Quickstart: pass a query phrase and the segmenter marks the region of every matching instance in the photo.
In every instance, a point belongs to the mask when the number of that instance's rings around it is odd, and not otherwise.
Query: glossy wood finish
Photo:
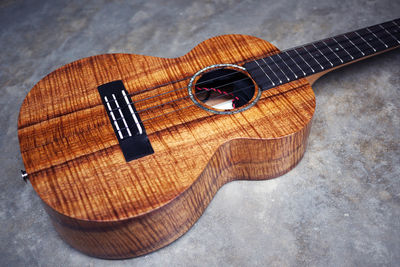
[[[156,95],[186,86],[193,75],[199,70],[209,65],[225,63],[242,64],[246,61],[278,53],[278,49],[266,41],[253,37],[241,35],[224,35],[207,40],[182,57],[170,59],[124,54],[111,54],[85,58],[64,66],[45,77],[30,91],[22,105],[18,122],[20,146],[23,159],[31,184],[42,200],[57,231],[69,244],[87,254],[104,258],[124,258],[137,256],[153,251],[170,243],[186,232],[201,215],[216,192],[223,184],[236,179],[267,179],[280,176],[295,166],[304,154],[315,105],[315,98],[307,79],[300,79],[264,92],[256,105],[248,110],[232,115],[218,115],[207,112],[195,106],[178,110],[193,103],[187,98],[171,103],[167,102],[187,96],[187,90],[180,90],[157,97]],[[122,80],[133,101],[154,97],[135,104],[137,110],[147,110],[140,113],[155,154],[126,163],[97,90],[97,86],[114,80]],[[157,109],[150,107],[166,103]]]

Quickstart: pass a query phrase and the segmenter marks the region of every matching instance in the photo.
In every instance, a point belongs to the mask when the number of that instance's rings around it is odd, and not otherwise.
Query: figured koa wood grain
[[[190,78],[199,70],[209,65],[225,63],[242,64],[247,61],[279,52],[274,46],[263,40],[245,35],[224,35],[207,40],[182,57],[169,59],[127,54],[113,54],[90,57],[69,64],[53,72],[41,80],[30,92],[22,104],[18,124],[18,132],[22,157],[32,185],[42,200],[58,232],[72,246],[90,255],[106,258],[125,258],[145,254],[168,244],[186,232],[200,216],[216,192],[224,183],[237,179],[268,179],[284,174],[298,163],[304,153],[315,105],[315,97],[309,84],[304,78],[264,92],[258,103],[248,110],[234,115],[215,115],[194,106],[181,110],[177,109],[194,104],[187,97],[187,90],[180,90],[157,97],[153,96],[187,86]],[[126,163],[98,93],[97,86],[115,80],[122,80],[133,101],[154,97],[134,104],[140,114],[155,154]],[[171,103],[166,103],[181,98],[185,98]],[[165,103],[159,108],[150,108]]]

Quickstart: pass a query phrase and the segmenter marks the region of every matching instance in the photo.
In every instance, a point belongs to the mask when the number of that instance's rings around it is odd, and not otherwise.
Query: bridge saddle
[[[97,87],[105,108],[109,117],[110,121],[120,145],[122,151],[127,162],[154,153],[154,151],[149,140],[142,122],[131,98],[125,88],[121,80],[117,80]]]

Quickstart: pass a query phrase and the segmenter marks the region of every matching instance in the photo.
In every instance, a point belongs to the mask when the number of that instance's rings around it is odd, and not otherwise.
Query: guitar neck
[[[244,65],[252,77],[257,83],[264,90],[301,78],[306,77],[312,82],[325,73],[331,70],[395,48],[400,46],[400,18],[390,21],[332,37],[307,44],[287,50],[275,55],[249,62]]]

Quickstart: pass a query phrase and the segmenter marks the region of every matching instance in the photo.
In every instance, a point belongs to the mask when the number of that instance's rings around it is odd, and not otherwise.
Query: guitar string
[[[337,35],[333,37],[329,37],[318,41],[312,42],[302,45],[280,51],[278,54],[280,53],[284,53],[288,51],[293,50],[304,47],[305,46],[311,45],[314,43],[320,42],[338,37],[351,33],[353,33],[356,31],[351,31],[353,32],[349,32],[339,35]],[[147,88],[142,90],[142,91],[133,92],[130,96],[140,93],[149,89],[153,89],[153,88],[152,86],[151,88]],[[384,28],[386,29],[390,29],[400,27],[395,24],[392,24],[395,26],[391,26],[388,28]],[[253,59],[254,60],[259,60],[266,57],[259,57],[261,58]],[[188,87],[181,87],[183,88],[174,89],[177,90],[184,89]],[[163,85],[156,88],[154,88],[155,89],[166,86],[167,85]],[[385,29],[379,30],[374,33],[377,33],[381,31],[385,31],[383,30]],[[303,52],[302,55],[307,54],[307,52]],[[340,43],[346,42],[346,40],[339,42]],[[180,82],[184,80],[180,80],[176,82]],[[385,22],[388,23],[393,22],[391,21],[389,22]],[[170,83],[166,84],[168,85],[172,84]],[[142,101],[140,100],[136,101],[138,102]],[[372,27],[374,26],[369,26]],[[358,29],[361,30],[363,29]],[[235,63],[238,64],[240,63]],[[194,75],[190,76],[191,77]],[[185,78],[188,79],[190,78]],[[155,97],[158,95],[154,96]]]
[[[165,113],[152,117],[142,120],[142,124],[146,122],[154,119],[157,118],[171,114],[193,106],[197,106],[195,104],[191,104],[191,105],[180,108],[169,112]],[[243,88],[239,88],[239,89],[233,91],[232,93],[238,92],[254,86],[254,84]],[[147,109],[139,111],[136,113],[140,113],[153,108],[151,106],[150,108],[145,108]],[[221,95],[216,97],[213,99],[219,98],[224,96],[225,95]],[[265,92],[276,87],[271,87],[273,88],[269,88],[266,90],[264,90]],[[162,106],[168,104],[166,103],[164,103],[162,104],[157,106]],[[188,98],[188,96],[184,97],[179,100],[183,99]],[[168,103],[177,102],[175,101],[170,101]],[[124,126],[121,130],[126,129]],[[128,127],[126,128],[130,128],[132,127]],[[283,82],[282,84],[284,84]]]
[[[184,96],[186,97],[182,97],[157,105],[148,107],[142,110],[136,111],[136,114],[142,113],[142,112],[162,106],[185,99],[185,98],[189,98],[189,96]],[[245,77],[245,78],[231,82],[215,87],[212,88],[218,89],[216,88],[221,88],[227,85],[242,81],[248,80],[252,81],[249,77]],[[126,105],[122,107],[112,109],[111,111],[113,111],[126,108],[127,107],[128,107],[134,103],[139,102],[137,101]],[[321,66],[316,59],[314,59],[317,64],[312,64],[312,66]],[[254,78],[257,77],[259,77],[259,74],[258,76],[254,76]],[[284,84],[281,82],[277,85],[282,84]],[[260,64],[263,65],[267,65],[265,64]],[[202,92],[199,93],[199,94],[200,95]],[[332,54],[334,53],[329,53]]]
[[[180,98],[176,99],[175,99],[171,101],[166,102],[159,105],[150,107],[143,110],[137,111],[136,114],[144,112],[157,107],[166,105],[170,103],[178,101],[183,99],[188,98],[188,96]],[[244,80],[248,80],[247,79],[251,80],[250,78],[247,77],[245,78],[238,81]],[[247,87],[246,88],[242,88],[235,91],[241,91],[246,89]],[[322,67],[316,59],[314,57],[315,62],[318,64]],[[218,87],[222,87],[232,83],[234,82],[232,82],[221,86]],[[218,96],[215,98],[221,97],[224,95],[220,95],[222,96]],[[151,119],[153,118],[148,118],[150,119],[146,119],[146,121]],[[356,45],[355,47],[358,49],[358,48]],[[377,39],[379,40],[378,36]],[[253,85],[249,86],[252,87]],[[318,50],[317,48],[316,52]],[[171,112],[166,113],[167,114]],[[157,116],[155,117],[160,117],[158,116]],[[239,82],[237,81],[236,81],[235,82]],[[180,110],[179,108],[178,110]],[[329,63],[329,60],[328,61]]]
[[[183,100],[181,99],[189,98],[189,96],[184,96],[186,97],[183,97],[166,102],[155,106],[151,106],[142,110],[140,110],[136,112],[137,114],[152,109],[162,106],[166,105],[173,102]],[[246,77],[246,78],[232,82],[231,82],[227,84],[216,87],[214,88],[220,88],[229,84],[231,84],[235,82],[237,82],[249,79],[250,80],[252,80],[248,77]],[[317,64],[313,64],[314,68],[316,66],[320,66],[322,67],[320,63],[314,58],[314,59]],[[136,103],[141,101],[143,100],[139,100],[139,101],[134,102],[122,107],[121,109],[131,105],[134,103]],[[172,91],[176,91],[180,89],[179,88],[175,90]],[[166,94],[170,92],[166,92],[162,94]],[[353,46],[349,46],[345,48],[348,48]],[[225,75],[223,76],[229,76],[229,74]],[[391,38],[392,39],[396,40],[397,39]],[[358,49],[358,48],[356,45],[355,47]],[[332,53],[328,53],[331,54],[333,54],[333,50]],[[118,109],[120,108],[116,108],[114,110]],[[365,42],[361,42],[359,43],[363,43]],[[182,88],[186,88],[188,87],[184,87]],[[199,84],[196,85],[200,85],[200,82]],[[198,93],[201,94],[202,92]],[[291,64],[292,66],[294,65],[292,64]]]
[[[193,106],[196,106],[196,104],[192,104],[187,106],[165,113],[152,117],[142,120],[142,123],[144,123],[151,120],[159,117],[168,115],[172,113],[174,113]],[[254,85],[253,83],[252,85],[232,91],[232,93],[238,92],[255,86]],[[174,101],[170,101],[162,104],[158,106],[161,106],[172,102],[176,102]],[[222,97],[224,97],[224,95],[218,95],[220,96],[216,96],[214,99]],[[147,108],[147,109],[139,111],[137,112],[139,113],[142,111],[146,111],[150,109],[151,108]],[[265,90],[263,91],[267,91],[276,87],[272,87]],[[315,64],[312,66],[317,66],[318,64],[319,63]],[[249,78],[245,78],[241,80],[249,79],[252,80]],[[272,95],[267,98],[275,96],[277,95],[275,95]],[[295,89],[297,88],[293,88],[289,90],[288,91]],[[185,97],[180,99],[188,98],[188,96]],[[285,82],[288,83],[290,82]],[[284,84],[286,83],[281,83]],[[280,94],[282,93],[277,93]]]
[[[141,123],[160,117],[168,115],[172,113],[179,112],[177,111],[183,110],[190,107],[195,106],[196,106],[196,104],[192,104],[187,106],[186,106],[172,111],[155,116],[141,121],[143,122]],[[266,97],[266,99],[274,97],[281,94],[286,93],[299,88],[304,87],[302,86],[298,86],[300,87],[295,87],[288,90],[284,92],[280,92],[276,94],[271,95]],[[241,88],[241,90],[245,90],[246,89],[255,86],[253,85],[247,87]],[[265,90],[263,92],[273,89],[277,87],[273,87]],[[121,130],[129,128],[129,129],[132,127],[126,127],[128,128],[123,127],[125,128],[120,128]]]
[[[149,118],[142,120],[142,124],[143,123],[150,120],[163,116],[165,116],[169,114],[174,113],[181,110],[194,106],[196,106],[196,104],[190,104],[190,105],[165,113]],[[254,85],[252,85],[232,91],[232,93],[238,92],[249,88],[254,87]],[[277,93],[279,94],[268,96],[267,98],[273,97],[282,93],[282,92]],[[276,88],[277,87],[273,87],[265,90],[263,92]],[[216,97],[213,99],[219,98],[224,96],[226,95],[220,95]],[[298,88],[291,88],[291,89],[287,91],[289,91]],[[130,128],[129,126],[128,128]]]
[[[159,117],[169,115],[169,114],[177,112],[190,107],[195,106],[195,104],[191,104],[191,105],[180,108],[169,112],[165,113],[152,117],[142,120],[142,123],[152,120]],[[232,93],[238,92],[244,90],[248,88],[254,87],[254,84],[252,84],[252,85],[232,91]],[[188,96],[185,97],[178,100],[172,101],[167,102],[157,106],[161,106],[184,99],[190,97]],[[137,113],[140,113],[148,110],[153,108],[155,107],[149,107],[151,108],[147,108],[144,110],[137,111]],[[226,95],[221,95],[216,97],[213,99],[219,98],[224,96]],[[271,87],[273,88],[269,88],[266,90],[264,90],[265,92],[276,87]],[[241,80],[249,79],[252,80],[249,78],[245,78]],[[276,95],[274,95],[270,96],[267,98],[272,97]],[[316,66],[319,64],[315,64],[312,66]],[[121,128],[121,130],[125,129],[125,128]],[[132,127],[128,127],[126,128],[131,128]],[[292,90],[291,88],[289,91]],[[284,84],[286,83],[281,83]],[[292,88],[295,89],[297,88]]]
[[[315,43],[321,42],[339,37],[344,36],[349,33],[353,33],[360,30],[358,30],[330,37],[317,41],[284,50],[277,53],[278,54],[282,54],[288,51],[295,50],[299,48],[304,48],[305,52],[298,53],[301,55],[305,55],[310,54],[305,48],[307,46],[312,45]],[[140,102],[157,97],[163,95],[181,90],[188,88],[187,86],[175,89],[153,96],[135,101],[134,100],[132,104]],[[182,80],[178,80],[159,87],[152,87],[144,89],[140,91],[134,92],[127,95],[130,96],[136,95],[138,94],[170,85],[176,83],[184,81]],[[228,74],[210,79],[200,83],[206,83],[211,81],[217,79],[225,77],[236,74],[237,73],[231,73],[233,74]],[[375,34],[381,32],[395,28],[400,28],[393,23],[391,24],[395,25],[388,28],[380,29],[374,32]],[[327,50],[330,48],[325,46],[321,49],[316,49],[311,53],[318,52],[323,50]],[[339,46],[341,42],[342,44],[348,40],[338,41],[334,41],[339,44]],[[364,44],[367,42],[361,40],[358,44]],[[262,57],[255,60],[256,61],[265,58],[269,58],[267,57]],[[289,63],[289,66],[293,67],[296,66],[292,63]],[[393,38],[391,33],[390,35],[385,35],[389,38]],[[276,62],[280,64],[282,60],[276,60]],[[332,51],[326,54],[336,54]],[[346,46],[346,48],[351,48],[352,46],[351,44],[350,46]],[[261,65],[267,66],[267,64],[262,63]],[[317,62],[313,56],[310,56]],[[116,100],[110,100],[111,103]],[[368,27],[363,29],[370,28]],[[376,38],[378,40],[380,39]],[[384,23],[380,24],[381,25]],[[369,26],[372,27],[374,26]],[[317,66],[319,65],[314,65]],[[190,76],[191,77],[194,75]]]
[[[183,99],[191,97],[187,95],[183,97],[166,102],[158,105],[152,106],[149,107],[142,110],[136,111],[137,114],[162,106],[166,105],[173,102],[182,100]],[[248,80],[253,81],[249,78],[251,77],[247,77],[245,78],[227,83],[212,88],[221,88],[228,85],[238,82]],[[143,101],[144,100],[140,100],[133,102],[122,107],[112,109],[112,111],[126,108],[131,105],[135,103]],[[320,66],[320,63],[315,59],[313,60],[317,63],[316,64],[312,64],[312,67]],[[162,95],[180,90],[182,88],[178,88],[177,90],[171,91],[166,92],[160,95]],[[219,76],[222,77],[231,75],[233,74],[226,74],[228,75]],[[197,84],[196,85],[204,84],[204,82],[201,82]],[[334,53],[335,52],[330,52],[329,54],[333,55]],[[267,66],[266,62],[265,64],[260,64],[262,67],[262,65]],[[199,93],[199,96],[202,92],[203,94],[203,91]],[[291,66],[295,66],[292,63]],[[187,86],[185,87],[181,87],[183,88],[187,88]],[[351,47],[350,45],[349,47],[345,47],[347,48]],[[365,42],[361,42],[359,43],[363,43]],[[256,75],[254,78],[257,77]],[[209,80],[205,81],[208,82]],[[279,83],[282,84],[284,83]]]
[[[148,121],[164,116],[166,116],[170,114],[178,112],[191,107],[196,106],[195,104],[191,104],[191,105],[186,106],[172,111],[155,116],[147,119],[143,120],[142,121],[143,124]],[[120,130],[131,129],[134,127],[132,126],[128,127],[124,127],[120,128]],[[280,93],[274,95],[268,96],[265,98],[270,98],[276,96],[280,94],[282,94],[282,92],[278,92]],[[244,90],[248,88],[255,86],[253,84],[252,86],[244,87],[246,88],[241,88],[241,90]],[[296,88],[292,88],[285,92],[285,93],[295,89],[297,89],[297,86]],[[264,90],[267,91],[274,88],[275,87]]]

